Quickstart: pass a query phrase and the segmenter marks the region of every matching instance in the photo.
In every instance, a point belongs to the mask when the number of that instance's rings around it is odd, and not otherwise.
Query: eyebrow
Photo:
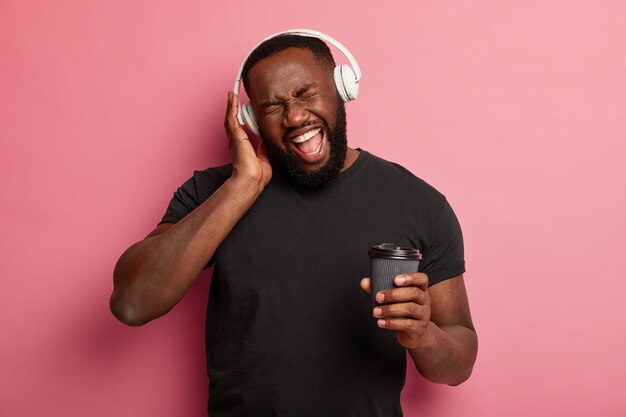
[[[276,105],[278,105],[282,103],[280,100],[274,99],[270,99],[272,100],[268,100],[261,103],[261,106],[264,108],[270,107]]]
[[[318,84],[314,82],[312,83],[306,84],[298,89],[296,91],[296,96],[299,96],[303,94],[309,90],[317,85]]]
[[[307,92],[311,89],[317,86],[317,83],[313,82],[304,85],[298,88],[295,92],[295,96],[298,97]],[[278,99],[270,99],[261,103],[261,106],[264,108],[270,107],[275,105],[279,105],[283,102],[282,101]]]

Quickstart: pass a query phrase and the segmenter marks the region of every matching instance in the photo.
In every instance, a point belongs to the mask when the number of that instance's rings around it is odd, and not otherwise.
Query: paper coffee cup
[[[384,243],[370,247],[369,251],[371,271],[371,278],[372,300],[376,305],[375,296],[378,292],[394,288],[395,284],[393,282],[394,277],[403,273],[412,272],[417,272],[422,255],[418,249],[400,247],[392,243]]]

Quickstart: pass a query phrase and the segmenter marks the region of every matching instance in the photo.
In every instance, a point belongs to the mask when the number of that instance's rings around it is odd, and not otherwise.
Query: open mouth
[[[324,131],[319,127],[307,131],[303,134],[290,139],[292,149],[294,149],[300,158],[306,160],[304,161],[316,162],[323,154],[325,138]]]

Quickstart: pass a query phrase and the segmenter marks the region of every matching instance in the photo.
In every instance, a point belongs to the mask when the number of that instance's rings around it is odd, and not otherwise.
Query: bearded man
[[[459,385],[470,376],[476,357],[477,343],[463,279],[465,273],[462,234],[456,217],[443,195],[399,165],[347,145],[345,108],[333,76],[335,63],[327,45],[317,37],[285,33],[266,40],[251,53],[243,68],[243,80],[262,142],[256,152],[238,118],[239,97],[229,91],[225,122],[232,164],[198,171],[176,191],[162,221],[148,236],[125,251],[115,267],[111,311],[123,322],[136,327],[165,314],[180,300],[203,268],[214,266],[207,311],[206,339],[210,416],[401,416],[400,395],[404,383],[407,351],[418,371],[431,382]],[[395,276],[395,288],[374,294],[377,304],[371,305],[368,248],[383,241],[418,249],[424,254],[419,271]]]

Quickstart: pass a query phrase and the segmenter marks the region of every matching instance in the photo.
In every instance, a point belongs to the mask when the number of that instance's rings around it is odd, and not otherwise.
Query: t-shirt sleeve
[[[176,223],[199,206],[198,190],[196,180],[196,173],[192,177],[184,183],[175,191],[167,209],[159,224],[166,223]]]
[[[462,233],[460,225],[458,220],[448,201],[444,199],[442,207],[438,214],[438,218],[435,223],[434,236],[428,247],[424,248],[423,258],[420,264],[420,271],[426,273],[429,278],[429,285],[433,285],[437,283],[459,275],[465,272],[464,249]]]
[[[175,191],[168,207],[159,224],[166,223],[176,223],[190,213],[212,195],[231,175],[233,167],[229,164],[223,166],[194,171],[192,176]]]
[[[158,224],[169,223],[176,223],[189,214],[207,199],[211,195],[215,192],[231,174],[231,170],[230,166],[221,166],[223,167],[212,168],[202,171],[194,171],[193,176],[184,183],[175,191],[167,209],[161,220]],[[213,265],[214,259],[212,256],[205,268]]]

